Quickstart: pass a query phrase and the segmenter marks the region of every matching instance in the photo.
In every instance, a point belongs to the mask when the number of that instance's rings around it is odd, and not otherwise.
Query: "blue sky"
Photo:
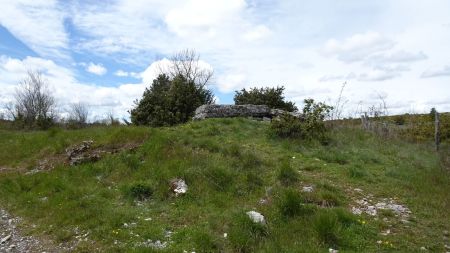
[[[239,0],[168,0],[164,1],[150,0],[69,1],[47,0],[0,0],[0,113],[4,105],[13,100],[16,85],[30,68],[44,72],[62,115],[71,103],[81,102],[90,105],[92,119],[99,119],[111,111],[119,117],[128,117],[128,111],[157,74],[157,66],[167,64],[167,57],[185,48],[195,49],[200,55],[202,67],[214,69],[214,77],[209,87],[214,90],[219,103],[232,103],[233,92],[244,87],[285,85],[286,97],[300,105],[304,99],[310,97],[333,104],[336,100],[343,82],[348,81],[343,94],[346,102],[346,116],[354,116],[384,98],[391,114],[407,112],[425,112],[434,107],[441,111],[450,111],[450,17],[450,1],[444,0],[414,1],[398,0],[361,1],[357,0],[336,1],[330,0],[309,1]]]

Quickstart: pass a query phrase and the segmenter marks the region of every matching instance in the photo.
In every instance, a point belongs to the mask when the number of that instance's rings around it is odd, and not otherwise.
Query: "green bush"
[[[171,79],[165,74],[160,74],[153,82],[150,88],[146,88],[144,92],[143,97],[140,101],[135,101],[136,107],[130,111],[132,123],[138,125],[163,126],[170,126],[187,122],[194,114],[196,108],[204,104],[210,104],[214,102],[213,96],[212,92],[203,86],[187,80],[184,76],[179,75]]]
[[[268,87],[264,88],[257,88],[255,87],[248,90],[244,89],[240,91],[235,91],[234,101],[236,105],[252,104],[257,105],[266,105],[274,109],[280,109],[291,112],[297,111],[297,108],[293,102],[288,101],[284,101],[283,93],[285,88],[283,87],[272,88]]]
[[[313,99],[304,99],[305,105],[303,109],[303,114],[302,118],[296,117],[287,113],[281,115],[279,119],[272,120],[271,125],[271,130],[276,136],[283,137],[309,139],[316,139],[322,141],[326,140],[326,135],[327,129],[324,123],[324,120],[332,109],[332,107],[320,102],[316,104]]]

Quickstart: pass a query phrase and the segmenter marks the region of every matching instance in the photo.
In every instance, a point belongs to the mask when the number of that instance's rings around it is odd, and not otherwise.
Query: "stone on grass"
[[[309,192],[307,193],[313,192],[314,189],[313,186],[304,186],[302,189],[303,192]]]
[[[175,194],[177,196],[181,194],[185,194],[187,192],[188,188],[187,184],[186,183],[183,179],[176,178],[171,180],[170,185],[171,189]]]
[[[265,224],[265,220],[264,216],[260,213],[255,211],[249,211],[246,213],[251,220],[255,223]]]

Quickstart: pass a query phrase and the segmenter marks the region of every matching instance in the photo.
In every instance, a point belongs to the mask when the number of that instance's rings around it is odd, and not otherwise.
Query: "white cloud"
[[[37,53],[43,56],[59,57],[64,58],[68,58],[67,52],[69,39],[64,27],[64,21],[66,14],[60,7],[57,0],[29,0],[7,1],[2,0],[0,3],[2,9],[0,13],[0,24],[6,28],[16,37]]]
[[[95,64],[91,62],[86,66],[86,71],[96,75],[103,75],[107,73],[107,69],[101,64]]]
[[[28,57],[22,60],[0,55],[0,90],[3,90],[0,94],[0,103],[6,103],[12,101],[15,89],[19,81],[25,77],[27,70],[38,70],[42,72],[44,76],[48,81],[50,90],[57,99],[57,104],[61,113],[67,110],[69,104],[75,102],[82,102],[88,104],[93,111],[91,115],[91,118],[102,117],[108,112],[112,110],[116,113],[116,116],[120,118],[129,116],[127,111],[133,107],[133,102],[136,98],[140,98],[145,88],[144,83],[128,84],[123,84],[116,87],[105,87],[92,84],[81,83],[75,78],[75,74],[69,69],[57,65],[53,61],[35,57]]]
[[[449,65],[440,69],[430,70],[428,70],[422,73],[421,78],[428,78],[437,77],[450,76],[450,65]]]
[[[165,21],[171,31],[182,37],[187,36],[191,36],[200,32],[212,37],[221,32],[219,28],[232,22],[240,21],[240,14],[246,6],[245,0],[218,0],[214,1],[202,0],[189,0],[180,6],[172,9],[166,14]]]
[[[115,76],[122,77],[128,77],[129,75],[129,73],[125,71],[121,70],[117,70],[114,74]]]
[[[254,28],[243,35],[243,38],[248,41],[256,41],[267,37],[270,36],[271,32],[271,30],[267,27],[263,25],[259,25],[255,27]]]
[[[391,40],[383,36],[379,33],[375,32],[367,32],[365,33],[352,35],[352,36],[341,41],[334,39],[328,40],[323,49],[323,51],[326,55],[337,56],[339,60],[349,63],[363,60],[370,56],[370,55],[388,50],[394,47],[395,43]]]

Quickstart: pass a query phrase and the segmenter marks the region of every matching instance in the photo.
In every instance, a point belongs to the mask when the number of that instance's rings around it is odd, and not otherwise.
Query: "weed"
[[[335,248],[339,246],[339,242],[340,240],[339,235],[340,229],[340,224],[336,214],[329,210],[325,210],[318,213],[315,218],[313,225],[316,232],[320,241],[324,243],[329,247]]]
[[[277,204],[280,214],[285,218],[291,218],[297,216],[309,214],[312,212],[312,209],[304,204],[304,200],[301,194],[297,191],[293,189],[286,189],[282,194],[281,198],[279,199]]]
[[[260,243],[268,236],[268,227],[264,224],[254,222],[250,219],[246,213],[238,213],[232,218],[232,222],[229,235],[229,240],[233,248],[238,252],[255,252]]]
[[[299,176],[297,171],[291,166],[290,162],[285,160],[281,164],[281,166],[278,172],[278,180],[279,180],[285,185],[290,185],[297,182]]]

